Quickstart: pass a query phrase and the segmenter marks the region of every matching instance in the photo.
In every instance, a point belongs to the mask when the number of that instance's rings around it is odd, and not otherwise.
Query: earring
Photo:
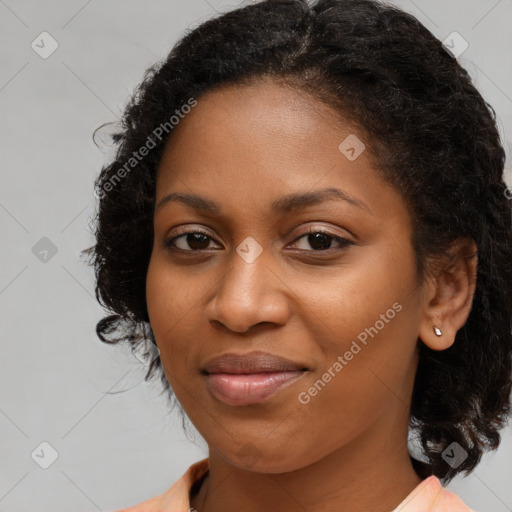
[[[437,336],[441,336],[442,335],[442,331],[436,326],[434,326],[433,329],[434,331]]]

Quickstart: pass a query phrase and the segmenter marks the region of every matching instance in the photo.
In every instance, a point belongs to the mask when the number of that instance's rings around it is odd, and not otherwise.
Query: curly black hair
[[[172,128],[204,93],[228,84],[251,84],[268,77],[322,101],[359,126],[369,142],[368,149],[377,170],[403,195],[414,223],[413,244],[420,278],[431,275],[432,263],[447,254],[452,242],[467,237],[476,243],[478,258],[476,288],[470,315],[450,348],[438,352],[421,343],[410,412],[410,431],[417,432],[425,462],[413,459],[416,470],[423,478],[433,473],[446,484],[460,472],[471,473],[485,451],[499,447],[500,432],[509,418],[512,381],[512,250],[511,202],[504,179],[505,154],[496,124],[496,113],[475,88],[467,72],[437,38],[412,15],[375,0],[267,0],[247,5],[217,16],[188,31],[171,50],[167,58],[147,69],[141,82],[130,99],[111,139],[116,147],[115,159],[103,167],[94,185],[100,203],[95,218],[95,245],[82,252],[90,256],[96,279],[96,298],[110,315],[98,321],[96,332],[104,343],[128,342],[132,347],[147,340],[156,345],[149,321],[145,295],[145,279],[152,248],[156,170]],[[454,441],[466,449],[468,457],[456,468],[444,462],[442,452]],[[146,381],[159,369],[164,390],[173,395],[158,357],[149,365]]]

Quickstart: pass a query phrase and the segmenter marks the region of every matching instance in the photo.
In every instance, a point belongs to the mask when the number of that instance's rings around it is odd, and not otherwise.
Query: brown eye
[[[324,233],[316,233],[307,235],[308,242],[313,249],[322,250],[329,249],[334,238]]]
[[[306,244],[314,250],[312,251],[306,247],[298,247],[299,249],[303,249],[309,252],[319,252],[334,248],[331,245],[334,240],[341,248],[352,244],[352,242],[342,237],[324,231],[318,230],[312,230],[304,234],[294,241],[296,245],[298,240],[305,239]]]
[[[191,252],[203,250],[208,249],[209,244],[213,239],[208,235],[204,233],[199,231],[183,233],[170,239],[165,242],[165,246],[168,248],[176,247],[181,250]],[[180,240],[179,245],[175,242]]]

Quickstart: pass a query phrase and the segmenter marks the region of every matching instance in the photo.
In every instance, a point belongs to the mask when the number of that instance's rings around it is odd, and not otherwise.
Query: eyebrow
[[[285,214],[295,210],[299,210],[331,200],[341,200],[366,211],[371,215],[373,214],[369,207],[362,201],[354,197],[339,189],[333,187],[329,188],[305,192],[295,193],[284,196],[274,201],[271,205],[272,212],[279,214]],[[161,199],[158,203],[155,212],[165,205],[175,201],[186,205],[192,208],[206,213],[219,214],[221,210],[220,206],[210,199],[195,194],[175,193],[170,193]]]

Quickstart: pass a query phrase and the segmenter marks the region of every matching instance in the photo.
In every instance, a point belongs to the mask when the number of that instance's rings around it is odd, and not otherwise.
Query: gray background
[[[92,143],[92,131],[104,122],[116,120],[147,66],[165,57],[179,36],[215,14],[242,4],[217,0],[103,0],[0,0],[0,149],[1,153],[0,222],[1,229],[0,304],[2,333],[0,367],[0,511],[82,511],[111,510],[131,506],[166,490],[192,463],[207,455],[206,445],[198,436],[196,445],[186,439],[177,412],[170,414],[158,380],[144,383],[145,368],[128,350],[100,343],[95,334],[95,324],[104,312],[94,299],[92,270],[79,257],[79,252],[93,242],[89,224],[96,204],[92,182],[108,156]],[[497,112],[508,155],[512,138],[512,61],[511,0],[402,0],[394,3],[417,16],[441,40],[457,30],[470,45],[460,59],[474,78],[479,89]],[[512,510],[512,425],[504,433],[500,450],[485,457],[474,474],[449,484],[474,510],[499,512]],[[44,30],[50,33],[60,46],[45,60],[30,46]],[[51,449],[41,443],[48,442],[59,456],[46,470],[40,466],[51,462]],[[509,158],[507,180],[512,184]]]

